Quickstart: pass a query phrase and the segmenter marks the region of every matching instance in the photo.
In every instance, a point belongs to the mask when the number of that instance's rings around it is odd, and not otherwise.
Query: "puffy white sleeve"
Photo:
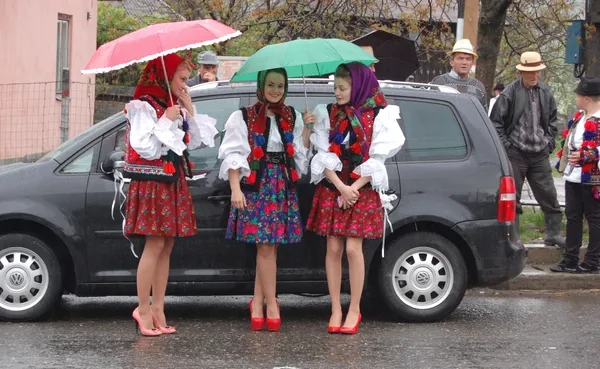
[[[302,134],[304,127],[303,117],[300,112],[296,111],[296,117],[293,134],[294,134],[293,146],[294,148],[294,159],[297,171],[299,175],[307,174],[309,161],[309,154],[310,150],[304,146]]]
[[[316,122],[309,140],[317,151],[311,162],[311,183],[318,183],[325,177],[324,170],[329,169],[335,171],[340,171],[342,168],[342,163],[336,154],[328,151],[330,146],[329,139],[329,134],[330,122],[326,104],[321,104],[316,107],[313,113],[316,118]]]
[[[158,119],[155,111],[149,103],[139,100],[134,100],[126,104],[127,117],[131,125],[130,136],[130,143],[133,149],[143,158],[149,160],[159,159],[161,155],[161,146],[163,145],[170,149],[178,155],[181,156],[186,147],[183,141],[184,132],[173,126],[177,123],[170,120],[165,116]]]
[[[371,176],[371,184],[374,189],[384,191],[388,189],[388,175],[384,164],[386,159],[394,156],[401,148],[405,141],[405,138],[397,121],[400,117],[399,112],[399,107],[394,105],[390,105],[380,111],[375,120],[372,140],[369,152],[369,159],[362,164],[355,168],[354,173],[363,176]]]
[[[248,161],[248,157],[251,151],[248,139],[248,130],[241,111],[237,110],[236,112],[232,113],[225,125],[225,134],[222,142],[219,148],[218,158],[222,160],[219,174],[219,178],[225,180],[229,179],[228,169],[240,169],[240,179],[247,176],[251,173]]]
[[[215,136],[219,133],[215,126],[216,126],[217,120],[205,114],[198,114],[195,106],[193,107],[194,113],[190,114],[186,111],[187,122],[189,126],[188,131],[190,137],[190,141],[187,145],[188,150],[193,150],[199,148],[203,145],[211,147],[214,147],[215,143]]]

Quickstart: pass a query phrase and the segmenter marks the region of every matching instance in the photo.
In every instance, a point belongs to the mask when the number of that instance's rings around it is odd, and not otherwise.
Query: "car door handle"
[[[390,189],[384,192],[387,195],[391,195],[396,193],[395,189]]]
[[[206,198],[210,201],[222,201],[229,200],[231,197],[231,195],[217,195],[213,196],[209,196]]]

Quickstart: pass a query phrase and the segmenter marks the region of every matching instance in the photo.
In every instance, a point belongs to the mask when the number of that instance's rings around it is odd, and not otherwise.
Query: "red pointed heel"
[[[265,318],[263,317],[258,318],[252,317],[252,312],[253,308],[252,307],[253,303],[253,299],[250,300],[249,306],[251,322],[251,327],[253,331],[257,331],[265,329],[264,328],[265,322]]]
[[[358,318],[358,320],[356,324],[353,328],[341,327],[340,332],[344,334],[356,334],[358,333],[359,325],[362,319],[362,315],[363,314],[359,313]]]
[[[278,318],[272,319],[267,317],[266,321],[267,329],[270,331],[280,331],[281,323],[281,316]],[[281,315],[280,312],[280,306],[278,301],[277,300],[277,305],[279,314]]]
[[[142,326],[141,319],[138,308],[137,308],[133,311],[132,316],[135,321],[136,321],[140,331],[143,336],[150,336],[150,337],[163,335],[162,334],[162,333],[159,329],[155,328],[151,329],[147,329]]]

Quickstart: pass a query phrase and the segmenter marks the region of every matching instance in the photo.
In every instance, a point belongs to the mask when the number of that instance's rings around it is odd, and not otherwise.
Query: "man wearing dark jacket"
[[[521,55],[521,63],[516,67],[521,77],[505,88],[503,92],[498,96],[491,112],[490,117],[507,152],[512,166],[517,192],[517,227],[518,217],[522,212],[520,201],[524,179],[527,179],[532,191],[544,214],[545,218],[546,233],[545,244],[564,247],[565,239],[561,235],[562,213],[558,202],[548,155],[554,150],[557,131],[557,109],[555,100],[549,87],[538,81],[542,70],[546,68],[542,61],[540,54],[536,52],[526,52]]]

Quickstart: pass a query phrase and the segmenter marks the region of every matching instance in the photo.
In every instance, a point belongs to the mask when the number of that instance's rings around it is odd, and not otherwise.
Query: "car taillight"
[[[498,210],[498,214],[497,218],[499,222],[512,222],[515,220],[516,204],[516,194],[514,178],[511,176],[501,178],[499,193]]]

